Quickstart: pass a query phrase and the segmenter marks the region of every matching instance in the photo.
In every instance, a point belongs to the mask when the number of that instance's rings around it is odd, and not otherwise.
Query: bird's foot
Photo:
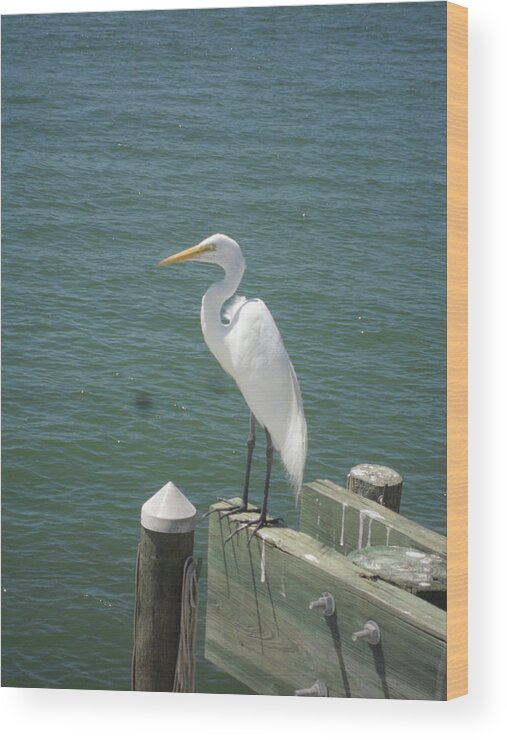
[[[230,504],[229,500],[224,498],[220,498],[217,500],[229,504],[229,508],[225,512],[221,509],[211,509],[204,514],[203,513],[203,518],[207,518],[209,516],[213,513],[219,514],[219,519],[229,516],[233,514],[242,513],[247,511],[256,513],[261,510],[258,508],[248,507],[248,504],[243,503],[236,505]]]
[[[254,527],[248,538],[247,545],[250,545],[251,540],[260,529],[267,526],[271,526],[283,522],[283,519],[279,517],[268,520],[266,515],[262,515],[256,519],[250,520],[241,524],[241,526],[237,527],[226,539],[223,544],[225,544],[242,531],[250,527]]]
[[[202,515],[202,518],[206,518],[210,516],[211,514],[215,513],[219,514],[223,514],[222,509],[210,508],[207,512]],[[236,508],[236,507],[230,504],[229,500],[222,497],[217,497],[217,501],[223,502],[229,504],[230,508]]]
[[[242,504],[231,506],[228,510],[224,512],[220,512],[219,519],[220,520],[231,515],[240,513],[249,512],[258,513],[261,509],[252,507],[250,508],[246,505],[242,503]]]

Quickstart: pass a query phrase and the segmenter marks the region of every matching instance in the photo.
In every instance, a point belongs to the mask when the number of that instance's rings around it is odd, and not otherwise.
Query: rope
[[[173,688],[173,692],[190,693],[195,692],[195,642],[197,619],[198,595],[198,581],[201,565],[201,558],[197,562],[189,555],[184,564],[183,577],[179,648]]]
[[[131,690],[135,690],[136,674],[136,653],[135,655],[137,629],[139,598],[139,581],[140,559],[140,547],[138,544],[136,559],[135,584],[135,608],[134,617],[133,640],[133,649],[131,663]]]

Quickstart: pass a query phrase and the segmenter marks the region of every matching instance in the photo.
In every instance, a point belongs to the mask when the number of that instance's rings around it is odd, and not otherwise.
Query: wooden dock
[[[359,549],[377,546],[413,548],[413,553],[431,553],[445,558],[447,539],[374,502],[324,480],[305,485],[302,495],[299,532],[279,525],[261,529],[248,546],[249,529],[224,542],[248,515],[242,514],[219,519],[218,511],[229,508],[223,501],[211,507],[218,512],[209,516],[208,583],[205,656],[209,660],[258,694],[287,695],[318,686],[315,696],[440,700],[446,700],[446,612],[418,595],[356,565],[346,556]],[[335,612],[328,616],[308,606],[326,592],[334,596]],[[360,637],[365,624],[372,621],[380,628],[380,643],[371,644]]]

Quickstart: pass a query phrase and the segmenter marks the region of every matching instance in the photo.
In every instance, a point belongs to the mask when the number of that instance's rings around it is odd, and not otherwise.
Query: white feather
[[[248,405],[259,423],[269,430],[275,448],[279,451],[291,483],[298,494],[301,487],[306,453],[306,424],[298,380],[273,317],[264,302],[258,299],[243,301],[238,307],[224,339],[227,361],[223,366],[234,378]]]
[[[234,295],[230,300],[223,308],[222,310],[223,318],[230,324],[235,314],[241,306],[247,299],[243,296]]]
[[[236,296],[224,309],[224,304],[233,296],[241,281],[245,266],[241,249],[235,241],[221,234],[215,234],[196,246],[164,260],[161,264],[168,264],[185,259],[214,263],[222,267],[225,273],[223,279],[211,285],[203,297],[201,311],[201,324],[206,343],[225,371],[233,377],[257,421],[269,431],[275,448],[279,451],[289,478],[297,495],[301,489],[306,456],[307,430],[299,384],[276,323],[263,301]]]

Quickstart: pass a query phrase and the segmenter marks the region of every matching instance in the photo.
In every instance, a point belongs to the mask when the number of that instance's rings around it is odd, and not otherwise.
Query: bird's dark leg
[[[266,471],[264,492],[264,496],[259,519],[260,526],[264,526],[267,520],[267,507],[269,492],[269,487],[274,449],[270,433],[265,429],[267,445],[266,450]]]
[[[255,415],[251,413],[250,418],[249,435],[247,441],[247,457],[245,475],[242,499],[242,503],[239,505],[232,506],[226,511],[219,512],[219,519],[232,514],[241,513],[248,510],[248,503],[249,485],[253,454],[256,441],[255,429],[256,423]],[[259,511],[259,509],[252,509],[251,507],[250,511]],[[209,511],[205,516],[207,516],[213,511]]]
[[[255,446],[255,428],[256,422],[254,414],[251,412],[250,419],[250,425],[249,434],[247,442],[247,458],[243,493],[242,504],[243,511],[247,511],[248,501],[249,484],[253,453]]]
[[[266,471],[263,501],[259,517],[244,523],[233,532],[225,541],[226,543],[241,531],[250,527],[254,527],[248,539],[248,545],[256,532],[260,529],[268,524],[267,517],[267,508],[269,493],[269,488],[274,449],[271,436],[266,428],[265,430],[267,443],[266,452]],[[278,518],[268,522],[271,524],[277,523],[282,520]]]

